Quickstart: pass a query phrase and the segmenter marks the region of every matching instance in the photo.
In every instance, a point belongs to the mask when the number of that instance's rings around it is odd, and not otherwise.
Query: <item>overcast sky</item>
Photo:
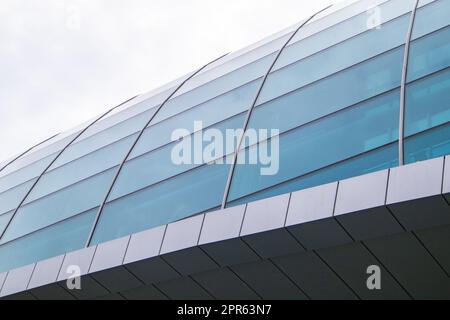
[[[337,0],[127,0],[1,0],[0,5],[0,161],[10,157],[50,136],[75,126],[101,113],[134,95],[146,92],[195,69],[225,53],[241,48],[297,22]]]

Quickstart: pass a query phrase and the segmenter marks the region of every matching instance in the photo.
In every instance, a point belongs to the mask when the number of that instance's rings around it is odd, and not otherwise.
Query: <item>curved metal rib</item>
[[[187,78],[180,84],[176,88],[161,104],[156,111],[147,122],[139,133],[135,140],[128,151],[118,168],[110,186],[100,206],[96,216],[87,240],[86,243],[86,248],[90,245],[97,226],[102,213],[110,194],[124,166],[130,155],[139,141],[145,130],[159,112],[164,106],[184,85],[187,82],[209,65],[214,62],[222,58],[228,54],[226,54],[208,63],[196,71]]]
[[[223,199],[221,207],[223,209],[225,208],[230,190],[233,177],[236,165],[238,155],[251,117],[253,111],[267,79],[283,51],[302,27],[304,26],[320,13],[321,13],[333,6],[331,5],[314,14],[302,23],[292,34],[278,51],[272,63],[267,71],[259,88],[253,102],[248,111],[243,127],[242,135],[240,136],[238,144],[234,154],[227,181],[225,188]]]

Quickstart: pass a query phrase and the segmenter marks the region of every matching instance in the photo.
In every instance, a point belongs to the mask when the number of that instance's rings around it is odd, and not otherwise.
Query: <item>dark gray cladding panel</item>
[[[450,279],[444,272],[428,252],[416,238],[412,233],[403,233],[383,238],[370,240],[365,242],[370,250],[415,299],[449,299],[450,295]]]
[[[204,251],[220,266],[230,266],[235,264],[244,263],[255,261],[260,259],[253,249],[251,249],[241,238],[229,239],[231,240],[217,242],[209,244],[206,244],[201,246]]]
[[[138,278],[146,284],[150,284],[160,282],[168,281],[180,277],[179,273],[163,259],[160,257],[155,257],[130,264],[126,266],[128,270],[134,274]]]
[[[145,286],[144,286],[127,291],[122,292],[122,296],[129,300],[166,300],[168,299],[162,292],[157,289],[152,285],[147,285]]]
[[[154,285],[162,292],[171,299],[178,300],[211,300],[215,298],[213,297],[198,284],[195,281],[188,277],[178,279]]]
[[[281,257],[273,259],[274,263],[291,279],[300,287],[304,290],[307,295],[312,299],[325,300],[335,299],[346,300],[354,300],[358,298],[335,273],[332,269],[327,266],[314,252],[307,252]]]
[[[377,260],[361,243],[357,242],[335,248],[326,249],[318,251],[318,254],[343,280],[361,299],[366,300],[395,299],[409,299],[408,295]],[[379,266],[381,270],[381,290],[370,290],[367,286],[367,279],[371,276],[367,272],[368,267],[374,265]]]
[[[57,283],[52,284],[40,287],[33,289],[30,290],[31,294],[39,300],[76,300],[75,296],[71,294],[69,290],[66,289],[62,286]]]

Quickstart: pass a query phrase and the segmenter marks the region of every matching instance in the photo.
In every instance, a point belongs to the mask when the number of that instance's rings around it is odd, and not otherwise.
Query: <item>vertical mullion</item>
[[[409,54],[412,36],[416,13],[419,4],[419,0],[416,0],[413,8],[411,14],[409,26],[405,42],[404,56],[402,69],[401,86],[400,94],[399,127],[399,165],[402,166],[405,164],[404,153],[404,143],[405,121],[406,93],[406,88],[407,78],[409,59]]]

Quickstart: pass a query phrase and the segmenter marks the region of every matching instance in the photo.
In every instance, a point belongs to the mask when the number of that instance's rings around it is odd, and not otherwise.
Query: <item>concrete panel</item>
[[[352,292],[327,265],[321,261],[319,257],[313,252],[306,252],[273,259],[274,263],[300,287],[304,290],[307,295],[312,299],[323,300],[330,300],[334,299],[345,300],[355,300],[358,298]]]
[[[166,226],[162,226],[131,235],[131,237],[125,257],[124,263],[126,264],[149,258],[154,257],[158,255],[161,248],[163,238]]]
[[[361,243],[353,243],[348,245],[317,251],[318,255],[343,279],[347,285],[351,287],[356,294],[363,300],[409,300],[408,295],[375,258]],[[379,266],[381,270],[381,290],[370,290],[367,286],[367,279],[371,276],[367,272],[368,267],[374,265]]]
[[[335,216],[379,207],[385,205],[387,187],[389,170],[385,170],[341,181],[339,183],[335,209]]]
[[[169,224],[166,231],[162,246],[161,254],[182,250],[187,248],[196,246],[198,243],[200,232],[204,218],[204,214],[203,214]]]
[[[133,263],[126,266],[128,270],[134,274],[135,276],[146,284],[153,284],[153,283],[169,281],[180,277],[179,273],[165,261],[160,257],[156,257],[154,258],[148,259]]]
[[[92,273],[122,265],[125,255],[130,238],[130,236],[120,238],[97,245],[97,249],[94,256],[89,272]]]
[[[29,265],[9,271],[0,293],[0,297],[2,297],[15,294],[26,290],[32,274],[35,267],[35,263],[31,265]]]
[[[276,229],[284,227],[286,219],[287,210],[289,203],[290,194],[285,194],[283,195],[254,202],[248,204],[242,227],[241,236],[243,236],[257,233]]]
[[[148,286],[143,286],[132,290],[121,292],[122,296],[129,300],[167,300],[168,298],[160,291],[153,286],[151,285],[146,285]]]
[[[450,227],[448,224],[447,226],[418,231],[415,233],[428,250],[439,263],[450,277]]]
[[[64,259],[64,255],[38,262],[33,273],[29,284],[27,289],[31,289],[43,286],[49,284],[54,283],[57,279],[58,275]]]
[[[241,206],[234,207],[223,210],[206,213],[200,237],[199,245],[226,240],[239,237],[243,221],[246,205]]]
[[[334,205],[336,197],[337,183],[333,183],[325,185],[317,187],[299,191],[292,194],[287,217],[286,226],[291,226],[315,221],[332,217],[333,215]]]
[[[234,274],[229,268],[222,268],[217,270],[212,271],[193,276],[196,281],[216,298],[220,300],[258,300],[259,298],[257,294]]]
[[[443,175],[444,157],[416,163],[407,166],[391,169],[387,200],[390,209],[402,225],[408,230],[418,230],[441,225],[450,224],[450,207],[441,195],[441,191],[443,180]]]
[[[167,296],[171,299],[176,300],[210,300],[214,298],[211,295],[189,277],[185,277],[179,279],[167,282],[156,284],[155,286]]]
[[[443,182],[443,193],[445,196],[449,204],[450,202],[450,156],[446,156],[445,161],[444,177]]]
[[[97,246],[94,246],[71,252],[66,254],[58,277],[58,281],[66,280],[73,275],[70,270],[69,270],[71,266],[77,266],[80,270],[82,276],[88,273],[91,263]]]
[[[450,295],[450,279],[438,265],[429,253],[411,233],[404,233],[378,239],[370,240],[365,242],[371,251],[415,299],[449,299]]]
[[[390,171],[387,199],[387,204],[393,204],[421,198],[425,198],[441,194],[443,170],[443,158],[437,158],[400,167],[392,168]]]
[[[305,300],[307,298],[300,289],[281,272],[277,269],[273,263],[267,260],[263,260],[261,261],[255,262],[237,266],[232,266],[231,269],[246,283],[255,291],[256,291],[261,298],[266,300],[270,299],[277,300]]]
[[[166,254],[162,258],[183,276],[190,275],[214,269],[217,269],[218,265],[202,250],[198,247],[191,248]]]
[[[200,247],[220,266],[223,267],[228,266],[255,261],[259,260],[261,258],[240,238],[217,242],[211,244],[207,244]]]

